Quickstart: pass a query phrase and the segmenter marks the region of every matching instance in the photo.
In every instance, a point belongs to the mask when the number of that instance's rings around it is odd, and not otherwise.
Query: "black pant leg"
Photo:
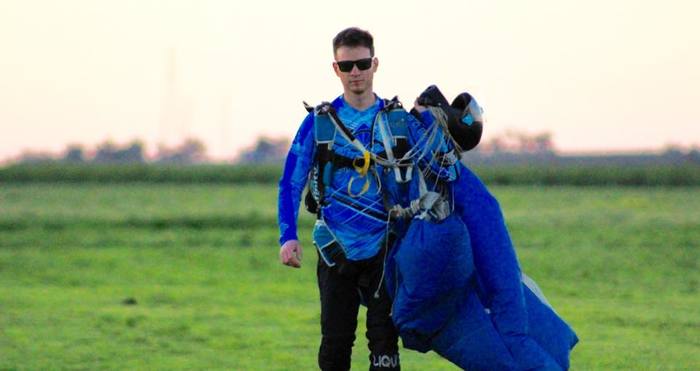
[[[367,287],[361,287],[362,294],[365,299],[367,305],[366,328],[366,335],[370,352],[370,370],[400,370],[400,365],[398,345],[398,333],[390,317],[392,302],[387,292],[382,279],[384,256],[382,252],[369,263],[367,273],[369,278]]]
[[[321,305],[321,327],[322,337],[318,359],[318,363],[321,370],[344,371],[349,370],[351,365],[351,354],[357,326],[357,318],[360,301],[359,293],[357,289],[357,274],[339,273],[339,265],[332,267],[327,266],[323,260],[319,258],[317,269],[317,274]]]

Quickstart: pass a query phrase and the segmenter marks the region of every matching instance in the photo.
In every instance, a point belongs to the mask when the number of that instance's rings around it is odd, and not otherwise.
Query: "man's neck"
[[[346,103],[355,109],[359,111],[363,111],[374,105],[376,98],[373,92],[370,89],[369,91],[358,95],[351,92],[346,92],[342,95]]]

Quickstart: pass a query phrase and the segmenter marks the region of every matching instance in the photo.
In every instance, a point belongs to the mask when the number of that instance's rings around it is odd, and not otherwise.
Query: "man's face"
[[[350,47],[342,46],[336,50],[335,57],[335,61],[333,67],[336,74],[340,79],[345,92],[349,92],[360,95],[368,91],[372,91],[373,76],[376,71],[378,66],[378,62],[377,58],[372,58],[370,54],[370,49],[366,47]],[[343,64],[349,65],[351,63],[342,63],[342,62],[360,61],[353,64],[350,70],[346,72],[340,70]],[[371,59],[370,67],[365,70],[361,70],[362,64],[362,60]]]

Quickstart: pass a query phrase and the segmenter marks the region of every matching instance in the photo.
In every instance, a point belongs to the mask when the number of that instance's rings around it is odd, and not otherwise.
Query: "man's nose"
[[[356,63],[352,65],[354,66],[353,67],[350,72],[350,73],[354,75],[357,75],[361,73],[361,71]]]

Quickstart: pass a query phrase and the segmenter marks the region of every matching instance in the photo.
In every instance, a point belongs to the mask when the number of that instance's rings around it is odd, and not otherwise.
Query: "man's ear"
[[[374,57],[373,60],[373,72],[376,72],[378,68],[379,64],[379,61],[377,57]]]

